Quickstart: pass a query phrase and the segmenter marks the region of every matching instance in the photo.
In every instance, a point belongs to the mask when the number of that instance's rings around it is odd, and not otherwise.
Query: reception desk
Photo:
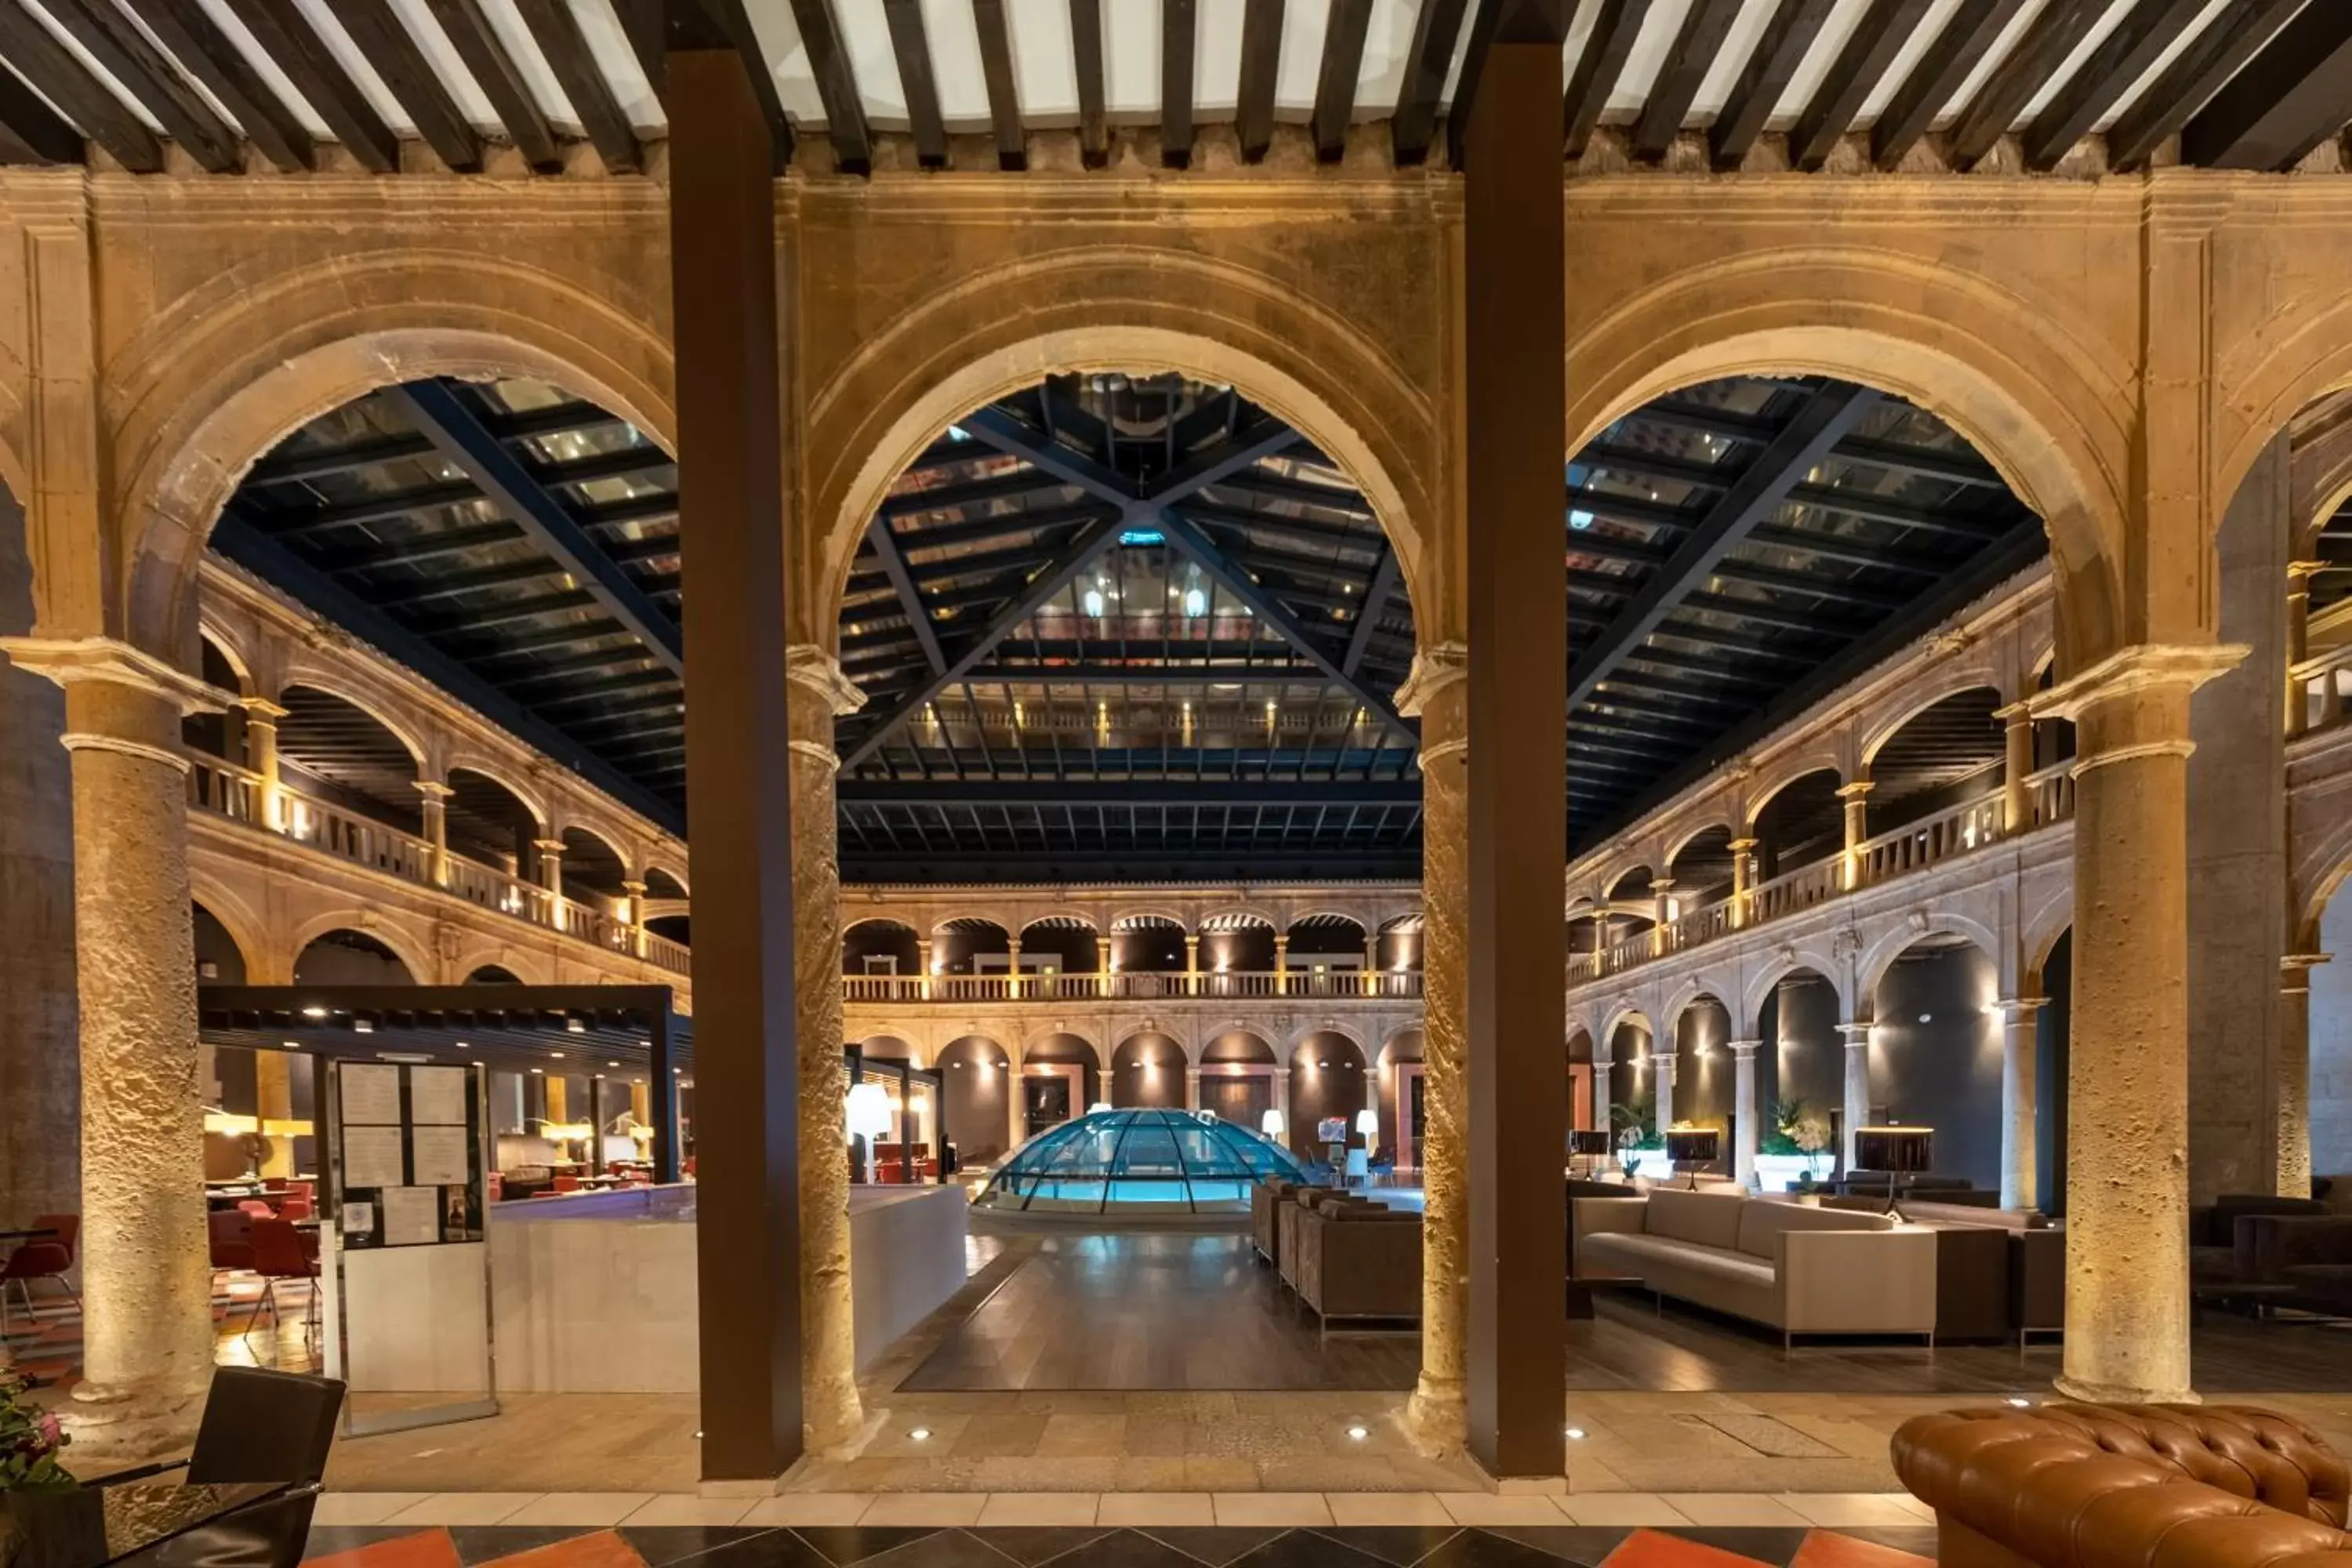
[[[688,1184],[565,1195],[493,1205],[488,1221],[492,1312],[499,1392],[692,1393],[698,1388],[696,1188]],[[958,1187],[857,1187],[850,1201],[856,1357],[862,1368],[961,1287],[965,1278],[966,1194]]]

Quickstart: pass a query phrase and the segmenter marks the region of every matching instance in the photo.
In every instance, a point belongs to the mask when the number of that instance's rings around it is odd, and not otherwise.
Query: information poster
[[[343,1061],[335,1063],[338,1227],[347,1249],[424,1246],[482,1240],[485,1177],[481,1144],[480,1070],[478,1067]]]
[[[343,1142],[343,1182],[346,1188],[367,1188],[396,1185],[406,1180],[403,1156],[404,1137],[401,1126],[353,1125],[346,1121]]]
[[[415,1067],[408,1068],[411,1124],[417,1127],[464,1127],[469,1121],[469,1071],[464,1067]]]
[[[400,1067],[385,1064],[343,1063],[341,1069],[341,1117],[346,1125],[398,1125],[403,1121],[400,1100]]]
[[[452,1126],[415,1125],[409,1131],[410,1174],[415,1184],[433,1185],[464,1185],[471,1179],[467,1129],[462,1124]]]

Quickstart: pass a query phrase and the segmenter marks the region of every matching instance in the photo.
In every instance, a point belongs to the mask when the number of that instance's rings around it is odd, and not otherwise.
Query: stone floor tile
[[[967,1527],[976,1523],[988,1497],[983,1493],[900,1492],[878,1495],[858,1522],[861,1527],[905,1526]]]
[[[1009,1526],[1080,1526],[1096,1524],[1098,1493],[1071,1490],[1067,1492],[991,1492],[978,1518],[979,1527]]]
[[[1852,1493],[1777,1493],[1776,1500],[1811,1523],[1830,1527],[1851,1526],[1905,1526],[1919,1523],[1919,1516],[1905,1505],[1914,1500],[1905,1494]]]
[[[1434,1500],[1454,1522],[1466,1526],[1502,1525],[1559,1525],[1566,1521],[1551,1496],[1525,1494],[1505,1495],[1485,1492],[1434,1493]]]
[[[488,1525],[500,1523],[542,1494],[521,1492],[445,1492],[429,1495],[388,1518],[383,1522],[406,1525]]]
[[[1661,1493],[1661,1500],[1679,1510],[1695,1524],[1715,1526],[1763,1527],[1801,1525],[1807,1522],[1804,1517],[1767,1495],[1749,1493]]]
[[[1057,1411],[1048,1414],[1034,1452],[1039,1458],[1126,1456],[1127,1418],[1121,1412]]]
[[[502,1523],[512,1526],[551,1525],[555,1526],[607,1527],[618,1524],[654,1499],[652,1493],[557,1492],[543,1495],[509,1515]]]
[[[966,1422],[950,1450],[956,1458],[1026,1458],[1035,1454],[1050,1418],[1042,1413],[976,1415]]]
[[[1213,1494],[1217,1524],[1228,1527],[1286,1527],[1328,1525],[1335,1521],[1321,1494],[1310,1492],[1220,1492]]]
[[[795,1493],[772,1497],[756,1502],[738,1522],[749,1526],[845,1526],[856,1524],[874,1500],[869,1494],[833,1493]]]
[[[1150,1491],[1101,1494],[1095,1521],[1098,1525],[1129,1527],[1210,1527],[1216,1522],[1212,1494],[1202,1492]]]
[[[384,1491],[341,1491],[323,1493],[314,1508],[313,1523],[317,1526],[365,1526],[383,1523],[404,1510],[436,1495],[428,1492]]]
[[[1575,1524],[1591,1526],[1669,1526],[1690,1522],[1681,1511],[1654,1494],[1638,1492],[1572,1493],[1557,1500],[1559,1508]]]
[[[633,1527],[699,1525],[722,1526],[738,1524],[756,1501],[748,1498],[712,1498],[670,1495],[653,1498],[623,1521]]]
[[[1424,1492],[1325,1493],[1325,1500],[1336,1526],[1359,1526],[1448,1525],[1454,1520],[1432,1494]]]

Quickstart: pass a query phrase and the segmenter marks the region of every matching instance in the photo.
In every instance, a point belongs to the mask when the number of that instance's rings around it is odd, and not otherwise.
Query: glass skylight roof
[[[1014,1211],[1099,1214],[1112,1211],[1246,1212],[1252,1185],[1271,1177],[1305,1178],[1297,1159],[1270,1139],[1207,1112],[1156,1109],[1097,1110],[1032,1138],[1010,1157],[980,1194],[980,1205]]]

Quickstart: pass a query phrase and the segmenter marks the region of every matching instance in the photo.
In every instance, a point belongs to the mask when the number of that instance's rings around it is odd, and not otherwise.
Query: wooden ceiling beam
[[[1423,163],[1434,134],[1438,108],[1460,39],[1468,0],[1424,0],[1416,13],[1414,30],[1404,61],[1404,74],[1391,123],[1392,158],[1399,167]]]
[[[1371,16],[1371,0],[1331,0],[1318,72],[1316,96],[1310,116],[1310,131],[1319,162],[1336,163],[1344,155]]]
[[[92,58],[153,115],[168,134],[202,166],[211,173],[235,173],[243,168],[238,135],[185,80],[179,70],[123,13],[107,0],[51,0],[45,9]]]
[[[1694,0],[1646,98],[1631,136],[1633,156],[1652,163],[1663,160],[1678,135],[1703,81],[1713,66],[1738,16],[1742,0]]]
[[[258,43],[352,157],[373,174],[397,174],[401,165],[398,141],[291,0],[241,0],[236,12]]]
[[[1101,0],[1069,0],[1075,69],[1080,108],[1079,123],[1081,156],[1084,166],[1094,170],[1106,166],[1108,157]]]
[[[1915,62],[1903,83],[1874,121],[1871,134],[1873,163],[1883,171],[1894,171],[1924,136],[1960,87],[1971,76],[1986,52],[2010,25],[2025,0],[1961,0],[1926,52]]]
[[[1830,14],[1835,0],[1781,0],[1708,132],[1711,164],[1719,171],[1735,170],[1741,164],[1771,115]]]
[[[425,141],[449,169],[461,172],[478,171],[482,152],[480,137],[455,103],[437,72],[385,0],[341,0],[336,14]]]
[[[2105,135],[2109,166],[2117,170],[2138,169],[2268,43],[2304,4],[2305,0],[2239,0],[2205,27],[2109,126]]]
[[[1856,26],[1790,132],[1788,157],[1792,167],[1811,172],[1822,168],[1923,18],[1930,0],[1874,0],[1870,10]]]
[[[566,0],[513,0],[526,25],[606,169],[619,173],[636,173],[643,167],[643,157],[635,129],[622,110]]]
[[[1601,114],[1623,71],[1625,62],[1649,13],[1651,0],[1602,0],[1564,97],[1564,156],[1571,162],[1582,157]]]
[[[2011,128],[2018,115],[2105,15],[2111,0],[2053,0],[2032,23],[1961,111],[1949,132],[1947,153],[1954,168],[1964,171],[1976,165]]]
[[[982,59],[983,79],[1001,170],[1019,171],[1026,168],[1026,142],[1003,0],[972,0]],[[1099,57],[1099,21],[1097,17],[1096,54]]]
[[[81,132],[64,119],[10,70],[0,68],[0,163],[25,164],[75,164],[83,162],[87,152]]]
[[[1263,160],[1271,144],[1281,36],[1286,8],[1284,0],[1248,0],[1244,15],[1235,124],[1241,155],[1245,163],[1255,163]]]
[[[1162,0],[1160,109],[1161,159],[1163,166],[1181,169],[1189,166],[1194,141],[1195,55],[1198,19],[1195,0]]]
[[[513,146],[531,167],[549,174],[562,169],[562,155],[557,138],[515,63],[479,7],[481,0],[425,0],[502,123]]]
[[[2203,0],[2138,0],[2035,117],[2021,137],[2026,167],[2042,173],[2052,169],[2174,44],[2206,8]]]
[[[949,160],[949,149],[921,0],[884,0],[884,13],[908,110],[909,129],[919,163],[926,168],[945,168]]]
[[[143,122],[19,4],[0,4],[0,57],[79,129],[80,132],[133,173],[158,173],[164,167],[161,145]],[[18,119],[38,132],[37,118],[20,112]]]
[[[2305,7],[2182,129],[2182,162],[2206,168],[2261,171],[2287,171],[2352,121],[2352,5],[2323,0]]]
[[[260,76],[247,58],[200,6],[185,4],[185,0],[125,0],[130,8],[187,73],[208,90],[236,121],[244,135],[278,168],[290,173],[310,169],[313,157],[311,138],[284,102]]]

